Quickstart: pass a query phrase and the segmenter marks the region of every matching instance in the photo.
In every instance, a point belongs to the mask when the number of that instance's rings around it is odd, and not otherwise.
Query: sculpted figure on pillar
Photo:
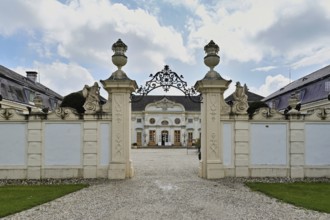
[[[82,92],[83,92],[83,96],[87,99],[86,100],[83,106],[83,107],[85,110],[85,114],[93,114],[99,111],[100,111],[100,95],[99,97],[100,91],[99,93],[100,88],[97,82],[95,82],[93,86],[91,86],[85,85],[85,86]]]
[[[246,95],[247,87],[246,85],[242,86],[241,86],[240,82],[237,82],[236,85],[236,90],[233,95],[234,99],[233,108],[233,112],[237,114],[247,114],[248,104],[248,96]]]

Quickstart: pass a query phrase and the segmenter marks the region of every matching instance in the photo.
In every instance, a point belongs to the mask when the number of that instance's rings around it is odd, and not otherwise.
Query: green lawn
[[[22,211],[44,203],[55,199],[88,186],[87,184],[74,184],[70,185],[20,185],[16,186],[10,185],[0,187],[0,217],[2,217]]]
[[[283,201],[297,206],[318,211],[330,213],[330,183],[303,183],[246,183],[252,190],[261,192],[265,194]]]

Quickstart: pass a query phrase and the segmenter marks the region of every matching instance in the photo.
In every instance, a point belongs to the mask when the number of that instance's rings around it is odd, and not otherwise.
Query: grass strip
[[[245,184],[254,191],[258,191],[287,203],[293,204],[293,205],[309,209],[323,212],[330,213],[330,183],[308,183],[298,182],[296,183],[247,183]]]
[[[67,184],[62,185],[9,185],[0,187],[0,217],[4,217],[33,207],[50,201],[81,189],[88,186],[87,184]]]

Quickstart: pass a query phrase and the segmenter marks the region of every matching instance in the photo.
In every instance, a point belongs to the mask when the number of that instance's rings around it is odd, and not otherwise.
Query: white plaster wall
[[[100,159],[99,161],[100,165],[108,165],[110,161],[110,157],[111,141],[111,134],[110,132],[111,128],[111,124],[106,123],[102,123],[100,126],[100,148],[101,148],[99,152],[100,152],[99,159]]]
[[[251,157],[250,155],[252,165],[287,165],[287,128],[286,124],[251,124],[250,129],[250,137]]]
[[[45,126],[45,131],[44,164],[47,165],[81,165],[82,131],[81,124],[73,123],[55,123],[53,124],[48,122]]]
[[[26,163],[26,140],[27,142],[26,133],[26,126],[25,124],[21,124],[5,123],[6,124],[1,123],[0,126],[0,165],[25,165]]]
[[[181,112],[185,111],[184,107],[180,105],[175,105],[172,107],[168,107],[165,111],[169,112]],[[146,107],[145,111],[152,112],[164,112],[164,111],[163,109],[152,104]]]
[[[314,124],[306,124],[305,127],[305,146],[306,150],[305,155],[305,164],[308,165],[330,165],[330,124],[326,124],[316,123]]]
[[[222,130],[223,132],[222,136],[223,150],[223,162],[225,166],[231,166],[232,164],[232,124],[226,123],[224,123],[223,126]]]

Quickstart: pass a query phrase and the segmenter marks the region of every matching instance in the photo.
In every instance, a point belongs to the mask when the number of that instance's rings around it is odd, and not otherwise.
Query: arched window
[[[165,120],[164,119],[161,123],[161,125],[165,126],[169,124],[169,122]]]

